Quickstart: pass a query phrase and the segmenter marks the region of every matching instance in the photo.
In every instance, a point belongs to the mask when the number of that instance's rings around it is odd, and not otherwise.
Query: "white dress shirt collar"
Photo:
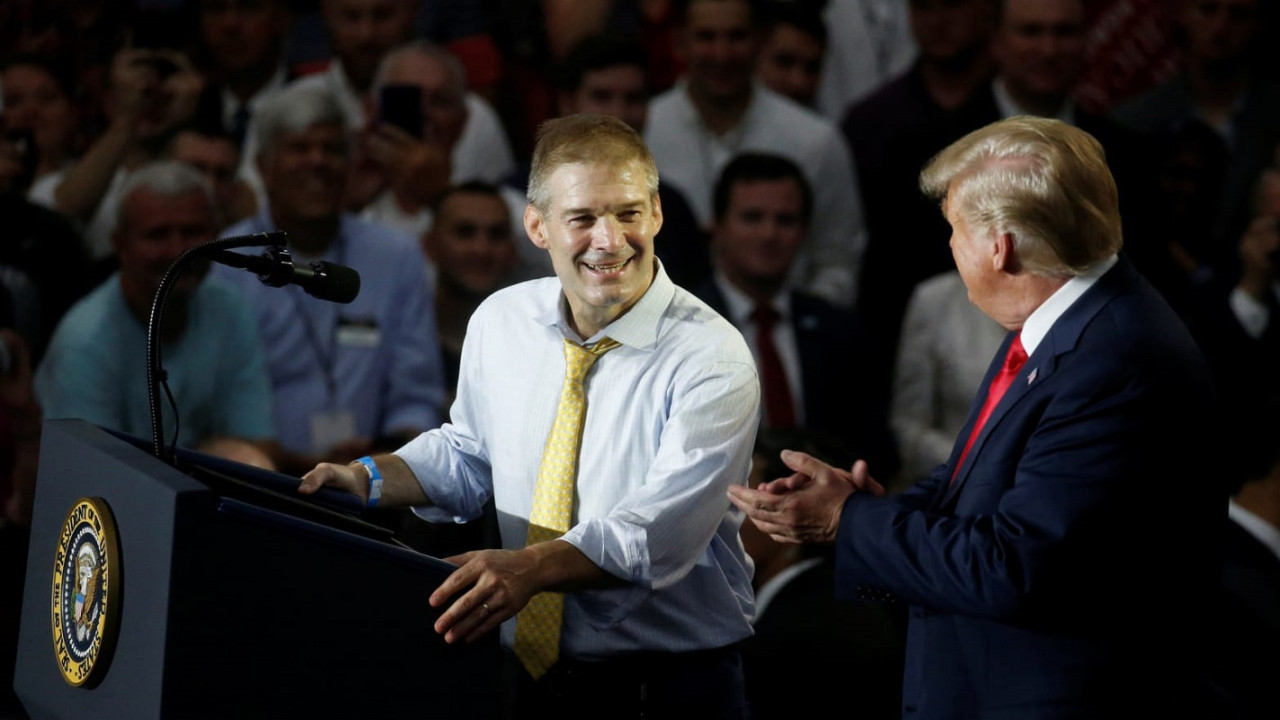
[[[756,301],[733,285],[721,271],[717,269],[714,273],[714,280],[724,299],[727,318],[731,323],[740,328],[751,326],[754,322],[752,316],[757,304]],[[779,321],[784,322],[789,320],[791,313],[791,302],[790,293],[783,291],[774,295],[768,304],[778,315]]]
[[[562,289],[554,305],[537,307],[532,318],[539,323],[557,328],[564,337],[583,344],[592,344],[607,336],[620,343],[636,349],[650,349],[657,343],[662,318],[674,295],[676,287],[665,272],[659,261],[655,258],[655,275],[649,287],[641,298],[626,312],[584,342],[568,323],[568,304]]]
[[[1032,354],[1057,320],[1100,278],[1118,262],[1118,255],[1112,255],[1083,273],[1073,277],[1046,300],[1025,320],[1021,333],[1021,342],[1028,356]]]

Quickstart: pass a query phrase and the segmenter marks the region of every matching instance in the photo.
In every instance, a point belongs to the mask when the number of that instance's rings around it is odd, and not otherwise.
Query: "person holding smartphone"
[[[451,183],[453,174],[452,153],[468,120],[465,79],[460,63],[448,52],[428,44],[415,42],[391,51],[380,65],[367,106],[368,124],[360,134],[357,149],[360,156],[354,169],[349,198],[350,205],[365,207],[365,217],[420,238],[431,224],[430,205]]]
[[[85,225],[85,243],[90,256],[95,260],[113,255],[111,235],[117,223],[118,194],[130,171],[159,158],[173,131],[194,114],[205,81],[185,54],[176,50],[135,45],[120,50],[113,59],[110,70],[108,110],[111,124],[78,161],[63,170],[46,175],[31,188],[30,197],[34,202],[67,214]]]

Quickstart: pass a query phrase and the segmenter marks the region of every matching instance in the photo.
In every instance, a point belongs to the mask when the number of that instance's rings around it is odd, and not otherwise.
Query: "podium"
[[[78,420],[45,422],[25,588],[15,687],[24,707],[34,720],[70,718],[491,718],[497,715],[499,649],[495,633],[481,643],[449,645],[431,628],[441,611],[426,600],[454,566],[401,546],[388,531],[360,520],[351,496],[326,489],[308,499],[292,491],[298,480],[194,453],[179,453],[175,467],[157,459],[141,443]],[[104,530],[106,547],[92,546],[94,527]]]

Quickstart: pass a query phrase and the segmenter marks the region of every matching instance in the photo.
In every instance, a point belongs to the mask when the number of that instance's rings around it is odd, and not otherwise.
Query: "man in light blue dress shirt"
[[[736,532],[742,517],[726,502],[727,487],[746,482],[759,411],[759,383],[749,350],[738,331],[703,303],[671,282],[653,254],[653,239],[663,224],[656,169],[642,139],[623,122],[598,116],[577,115],[548,122],[539,133],[524,223],[530,239],[549,253],[557,276],[519,284],[493,294],[473,315],[463,348],[457,400],[451,411],[452,422],[418,437],[394,453],[347,465],[323,464],[303,477],[303,493],[330,484],[369,498],[375,471],[381,476],[381,504],[412,504],[424,518],[440,521],[474,519],[489,496],[495,497],[504,548],[449,558],[461,566],[429,599],[433,606],[449,605],[435,626],[449,642],[472,641],[501,625],[504,646],[513,646],[516,614],[540,591],[566,592],[558,663],[538,682],[525,675],[514,682],[517,715],[554,711],[559,717],[640,716],[746,717],[737,643],[751,634],[751,566]],[[599,358],[586,381],[587,403],[571,528],[558,539],[525,546],[539,463],[556,411],[564,374],[564,340],[590,345],[608,336],[622,345]]]
[[[343,459],[394,447],[441,422],[444,398],[443,371],[435,324],[433,296],[424,272],[425,260],[415,240],[341,211],[349,162],[349,142],[338,103],[323,87],[290,87],[265,100],[255,112],[260,168],[270,204],[261,213],[224,231],[227,236],[284,230],[295,264],[303,266],[319,260],[350,266],[362,276],[361,288],[354,301],[343,305],[318,301],[296,286],[270,288],[249,273],[218,265],[214,275],[235,286],[256,310],[271,383],[274,426],[281,448],[281,469],[300,474],[324,459]]]

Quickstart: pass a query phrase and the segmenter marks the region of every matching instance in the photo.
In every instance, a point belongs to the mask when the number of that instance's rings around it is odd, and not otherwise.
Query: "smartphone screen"
[[[421,138],[423,134],[423,120],[421,87],[414,85],[386,85],[380,91],[380,120],[397,127],[414,137]]]

